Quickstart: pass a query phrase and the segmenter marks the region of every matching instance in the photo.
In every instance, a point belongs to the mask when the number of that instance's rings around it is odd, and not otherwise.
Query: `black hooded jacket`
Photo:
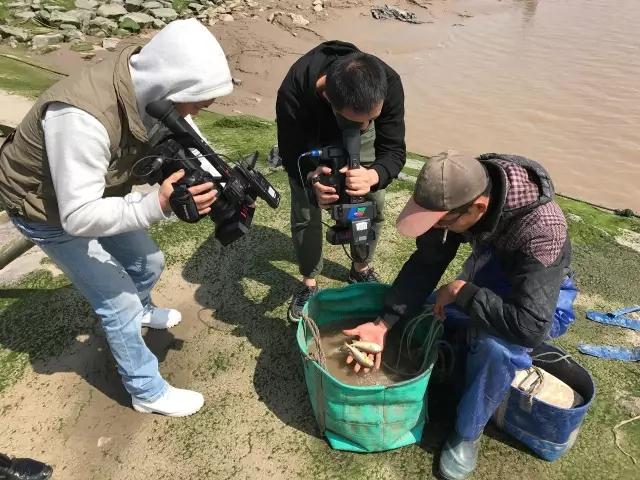
[[[279,152],[286,170],[291,178],[300,183],[300,172],[303,178],[317,166],[311,158],[303,158],[299,172],[297,160],[302,153],[329,145],[337,145],[341,143],[341,136],[330,104],[317,93],[316,86],[317,81],[337,58],[359,51],[353,44],[339,41],[330,41],[321,44],[303,56],[293,64],[278,90],[276,108]],[[383,62],[383,66],[387,76],[388,88],[381,114],[375,121],[375,161],[371,167],[378,173],[379,182],[372,190],[384,189],[401,172],[406,160],[404,109],[404,93],[399,75]]]
[[[493,154],[486,154],[479,157],[489,172],[492,182],[489,209],[482,219],[468,231],[460,235],[450,231],[443,245],[443,229],[432,229],[416,239],[417,249],[403,266],[386,299],[383,317],[388,324],[394,324],[398,319],[415,315],[438,284],[442,275],[455,256],[461,243],[470,242],[473,251],[466,261],[458,278],[467,282],[456,297],[455,306],[471,318],[471,325],[484,330],[490,334],[525,347],[533,347],[545,340],[550,330],[562,282],[570,272],[571,243],[568,237],[566,220],[559,206],[553,200],[554,188],[546,170],[538,164],[523,157]],[[508,294],[500,294],[475,283],[476,273],[489,261],[489,255],[498,261],[502,276],[508,285]]]

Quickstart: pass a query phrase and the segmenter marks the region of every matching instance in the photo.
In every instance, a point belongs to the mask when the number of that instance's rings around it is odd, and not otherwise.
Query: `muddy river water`
[[[449,2],[448,18],[421,25],[410,25],[399,22],[367,20],[369,28],[350,28],[362,13],[348,12],[339,20],[317,29],[326,38],[345,38],[344,33],[363,48],[376,53],[396,69],[403,79],[407,97],[407,143],[411,150],[428,154],[450,148],[471,153],[494,152],[518,153],[542,162],[551,172],[558,191],[611,207],[640,209],[640,105],[640,0],[490,0],[454,1]],[[414,11],[424,20],[431,19],[428,11],[415,7]]]

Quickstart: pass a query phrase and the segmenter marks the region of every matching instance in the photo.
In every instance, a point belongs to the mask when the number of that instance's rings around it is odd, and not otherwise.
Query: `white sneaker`
[[[135,410],[142,413],[157,413],[163,415],[174,417],[190,416],[200,410],[204,403],[204,397],[198,392],[182,389],[175,388],[169,385],[167,391],[158,399],[152,402],[145,401],[132,397],[132,405]]]
[[[148,327],[154,329],[168,329],[180,323],[182,317],[180,312],[174,309],[167,309],[155,307],[152,307],[151,311],[146,312],[143,316],[142,321],[142,327]]]

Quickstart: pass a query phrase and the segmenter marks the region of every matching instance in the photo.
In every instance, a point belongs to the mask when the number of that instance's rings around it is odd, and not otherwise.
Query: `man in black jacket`
[[[444,153],[427,161],[419,175],[413,195],[397,220],[397,229],[404,235],[416,238],[417,249],[403,266],[387,296],[382,317],[344,333],[384,345],[386,333],[398,320],[411,318],[419,312],[463,242],[470,242],[472,250],[456,280],[440,287],[426,302],[433,304],[434,314],[445,321],[445,327],[458,329],[466,357],[466,370],[454,431],[447,440],[440,459],[440,471],[446,479],[464,479],[475,469],[482,431],[509,389],[516,370],[531,366],[529,351],[549,337],[562,335],[574,319],[573,304],[577,291],[572,281],[570,267],[571,246],[563,213],[553,199],[553,185],[546,171],[537,163],[518,156],[483,154],[478,159]],[[381,364],[381,353],[375,359],[376,368]]]
[[[327,167],[320,167],[309,157],[301,157],[305,152],[331,145],[342,145],[342,136],[339,124],[354,122],[360,124],[361,136],[361,168],[345,171],[347,193],[353,197],[362,196],[376,203],[378,213],[372,224],[377,238],[369,247],[366,253],[352,251],[353,262],[349,276],[349,282],[378,281],[374,271],[369,265],[381,232],[384,203],[384,189],[399,174],[405,163],[406,151],[404,139],[404,95],[401,80],[396,72],[376,57],[361,52],[354,45],[338,41],[324,42],[303,56],[291,67],[278,92],[276,105],[279,152],[288,175],[291,189],[291,227],[294,246],[304,287],[293,296],[289,311],[289,318],[294,321],[300,321],[302,309],[307,300],[318,288],[315,278],[322,269],[322,234],[321,209],[336,201],[340,192],[317,181],[318,176],[331,172]],[[316,201],[311,202],[307,192],[313,192]]]

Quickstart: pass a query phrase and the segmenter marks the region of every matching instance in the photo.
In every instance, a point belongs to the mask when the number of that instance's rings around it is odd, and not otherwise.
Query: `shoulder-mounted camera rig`
[[[160,184],[174,172],[183,169],[186,173],[181,179],[173,184],[174,190],[170,198],[170,204],[173,211],[181,220],[194,224],[203,217],[199,213],[194,200],[188,188],[212,181],[218,197],[211,207],[211,211],[208,215],[215,224],[215,236],[225,247],[248,232],[253,218],[257,198],[263,198],[271,208],[275,208],[279,205],[280,195],[270,183],[255,167],[258,156],[257,152],[231,167],[212,149],[177,111],[170,100],[159,100],[148,105],[146,110],[149,115],[159,120],[171,133],[153,146],[150,153],[136,163],[132,172],[135,177],[143,180],[151,185]],[[203,167],[201,162],[208,162],[221,175],[217,179]],[[192,150],[198,151],[198,156]]]

